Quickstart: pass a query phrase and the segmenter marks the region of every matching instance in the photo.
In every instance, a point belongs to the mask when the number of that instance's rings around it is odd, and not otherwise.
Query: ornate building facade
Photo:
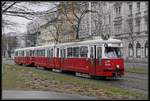
[[[88,36],[86,35],[84,36],[85,33],[89,35],[90,36],[100,36],[103,34],[108,34],[112,37],[114,38],[121,39],[123,42],[123,47],[124,45],[123,52],[125,60],[130,61],[134,60],[133,59],[133,57],[136,62],[147,62],[148,58],[148,2],[141,1],[143,2],[138,1],[126,2],[128,1],[123,2],[123,1],[108,2],[98,1],[93,1],[95,2],[91,2],[91,10],[96,12],[90,14],[90,13],[84,18],[81,25],[82,25],[81,31],[80,31],[82,35],[81,36],[86,38]]]
[[[148,58],[148,2],[133,1],[131,2],[114,2],[113,8],[114,8],[113,20],[114,18],[113,26],[114,32],[115,38],[116,38],[120,39],[124,41],[124,58],[127,60],[132,61],[134,57],[137,62],[142,62],[140,61],[147,62]]]

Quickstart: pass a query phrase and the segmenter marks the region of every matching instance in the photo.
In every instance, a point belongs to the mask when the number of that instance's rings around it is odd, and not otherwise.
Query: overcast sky
[[[8,19],[14,22],[19,23],[19,26],[17,26],[13,29],[4,28],[4,30],[3,28],[4,33],[13,32],[17,32],[19,34],[23,33],[27,31],[26,27],[27,23],[28,23],[32,20],[28,20],[24,18],[18,17],[12,17],[8,16],[10,17],[6,17],[3,19]],[[40,6],[41,7],[34,5],[29,5],[28,7],[36,11],[42,11],[46,10],[50,8],[53,8],[54,6],[52,1],[50,4],[49,4],[45,2],[46,3]],[[44,3],[43,1],[42,3]]]

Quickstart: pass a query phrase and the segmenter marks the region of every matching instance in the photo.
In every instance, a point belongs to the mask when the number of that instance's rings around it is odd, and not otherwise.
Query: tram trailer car
[[[33,65],[34,63],[34,58],[33,53],[34,55],[33,51],[34,53],[34,47],[30,47],[28,48],[16,49],[15,52],[15,62],[16,64],[25,65]]]
[[[43,46],[34,47],[18,49],[15,50],[16,55],[15,56],[15,60],[16,64],[35,65],[33,66],[42,67],[46,69],[50,68],[53,69],[57,69],[61,71],[63,70],[66,71],[74,71],[72,72],[87,74],[92,77],[94,76],[113,77],[120,77],[124,75],[124,61],[122,55],[122,41],[117,39],[113,39],[111,38],[107,40],[99,39],[91,40],[79,42],[65,43],[59,44],[55,44]]]

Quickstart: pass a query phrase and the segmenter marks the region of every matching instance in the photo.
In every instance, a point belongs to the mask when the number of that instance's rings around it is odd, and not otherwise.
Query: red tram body
[[[74,71],[72,72],[87,74],[91,76],[102,76],[106,77],[123,76],[124,74],[124,61],[123,59],[121,49],[122,51],[122,41],[115,39],[111,39],[111,38],[107,40],[98,39],[85,41],[79,42],[65,43],[48,45],[46,46],[41,46],[33,47],[18,49],[15,50],[15,62],[16,64],[33,65],[37,67],[42,67],[46,69],[51,68],[51,69],[55,69],[63,71]]]

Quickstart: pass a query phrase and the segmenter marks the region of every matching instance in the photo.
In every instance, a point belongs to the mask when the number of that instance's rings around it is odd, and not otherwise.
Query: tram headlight
[[[119,69],[121,67],[119,65],[115,65],[117,66],[115,67]]]

